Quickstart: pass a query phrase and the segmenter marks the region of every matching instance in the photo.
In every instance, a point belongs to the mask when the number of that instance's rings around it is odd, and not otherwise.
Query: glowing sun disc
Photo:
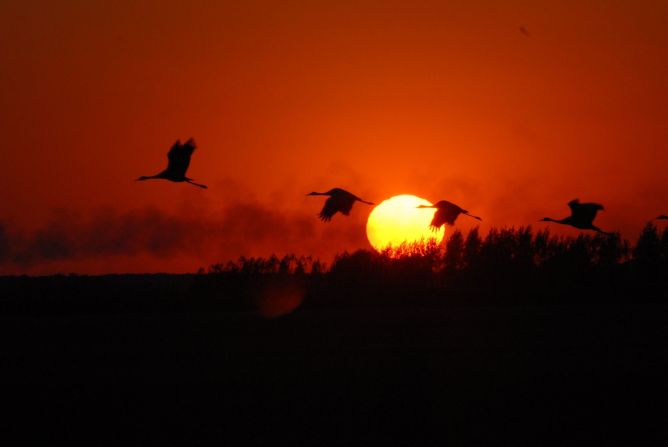
[[[428,200],[412,195],[398,195],[383,201],[372,210],[369,216],[366,227],[367,237],[373,248],[380,252],[389,247],[397,248],[403,243],[409,243],[426,242],[430,239],[434,239],[437,243],[443,240],[445,231],[443,226],[436,231],[430,230],[430,224],[436,210],[432,208],[417,208],[418,205],[432,205]]]

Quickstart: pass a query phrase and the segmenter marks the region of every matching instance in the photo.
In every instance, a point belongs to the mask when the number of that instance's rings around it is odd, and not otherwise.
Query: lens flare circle
[[[444,226],[435,231],[431,231],[430,224],[436,210],[432,208],[416,208],[420,205],[433,205],[428,200],[412,195],[398,195],[383,201],[373,209],[369,216],[366,227],[367,237],[373,248],[380,252],[388,248],[397,248],[403,243],[409,244],[423,242],[433,239],[438,243],[442,241],[445,231]]]

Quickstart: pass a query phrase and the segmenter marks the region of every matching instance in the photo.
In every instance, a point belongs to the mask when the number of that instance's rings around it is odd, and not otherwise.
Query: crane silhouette
[[[142,176],[136,179],[139,181],[154,179],[163,179],[175,182],[186,182],[198,187],[206,189],[206,185],[195,183],[192,179],[185,176],[187,170],[189,166],[192,154],[196,148],[195,140],[191,138],[182,145],[178,139],[168,153],[168,164],[167,168],[158,174],[151,176]]]
[[[370,205],[374,205],[374,203],[366,201],[345,190],[338,188],[333,188],[326,192],[312,192],[306,195],[311,196],[322,195],[329,196],[319,214],[320,219],[326,222],[330,221],[335,213],[340,212],[344,215],[348,216],[356,200],[357,201]]]
[[[466,210],[451,202],[445,200],[441,200],[432,205],[420,205],[416,208],[435,208],[436,210],[430,226],[434,231],[436,230],[445,224],[450,225],[454,225],[455,221],[460,214],[463,214],[478,220],[482,220],[480,217],[472,215]]]
[[[547,217],[539,220],[573,226],[574,227],[580,229],[592,230],[605,235],[613,235],[613,233],[609,233],[602,230],[593,224],[593,222],[599,210],[604,210],[603,205],[596,203],[580,203],[579,199],[574,199],[567,203],[571,210],[571,215],[563,219],[558,220]]]

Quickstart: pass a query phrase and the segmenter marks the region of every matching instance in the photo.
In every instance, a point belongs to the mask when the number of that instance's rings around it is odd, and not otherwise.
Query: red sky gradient
[[[304,196],[307,192],[340,186],[377,203],[395,194],[410,193],[432,200],[449,199],[485,219],[481,227],[535,224],[542,216],[565,217],[569,199],[601,202],[607,207],[597,220],[599,226],[633,240],[645,222],[668,209],[668,1],[343,1],[321,2],[283,1],[166,1],[116,2],[11,0],[0,3],[0,126],[3,137],[0,213],[5,249],[0,242],[0,273],[191,271],[221,260],[289,251],[328,258],[337,251],[368,247],[363,226],[370,210],[357,204],[348,220],[338,215],[327,225],[315,218],[323,199]],[[172,142],[192,136],[198,144],[188,175],[210,186],[208,190],[160,181],[137,183],[133,179],[161,171]],[[457,225],[466,230],[472,223],[460,218]],[[555,232],[575,233],[551,224]]]

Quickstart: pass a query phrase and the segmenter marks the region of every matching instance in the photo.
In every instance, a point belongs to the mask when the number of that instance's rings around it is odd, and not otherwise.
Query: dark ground
[[[666,381],[668,377],[668,305],[654,303],[608,305],[543,305],[420,307],[403,306],[326,309],[303,306],[291,314],[269,320],[250,310],[166,312],[144,307],[106,313],[98,307],[88,312],[32,312],[10,308],[0,318],[0,350],[2,354],[2,381],[11,399],[2,399],[14,415],[4,420],[8,427],[27,422],[52,445],[68,443],[89,430],[96,434],[87,440],[94,445],[199,445],[203,444],[382,445],[668,445]]]
[[[410,247],[396,257],[364,251],[340,255],[328,269],[310,257],[246,258],[213,266],[197,275],[115,275],[106,276],[0,277],[0,353],[5,417],[0,417],[0,438],[16,431],[30,445],[68,445],[83,440],[88,445],[374,445],[439,446],[522,445],[527,446],[668,445],[668,232],[648,223],[633,247],[617,235],[562,238],[528,228],[491,230],[483,239],[475,228],[465,236],[454,231],[445,246]]]

